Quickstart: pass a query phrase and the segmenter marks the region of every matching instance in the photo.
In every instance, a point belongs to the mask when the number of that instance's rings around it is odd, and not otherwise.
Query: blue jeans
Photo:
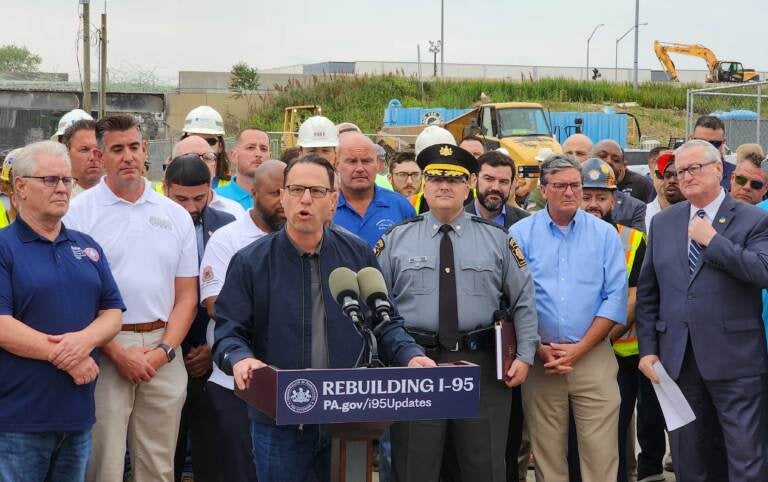
[[[298,481],[315,482],[330,482],[330,438],[328,434],[320,430],[319,425],[306,425],[300,430],[295,426],[277,426],[259,423],[251,421],[251,435],[253,446],[253,456],[259,482],[294,482]]]
[[[87,464],[91,448],[91,430],[68,432],[46,432],[32,433],[0,432],[0,481],[28,482],[82,482],[85,478]]]

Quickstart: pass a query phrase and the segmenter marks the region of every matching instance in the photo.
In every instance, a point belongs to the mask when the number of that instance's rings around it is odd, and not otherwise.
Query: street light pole
[[[440,74],[441,78],[444,78],[444,0],[441,0],[441,27],[440,50]]]
[[[590,46],[590,42],[593,37],[595,33],[600,27],[604,26],[606,25],[601,23],[596,26],[595,27],[590,35],[587,40],[587,44],[586,67],[586,80],[589,80],[589,60]]]
[[[433,54],[433,77],[437,77],[437,54],[443,50],[441,48],[442,44],[440,40],[436,41],[429,40],[429,52]]]
[[[616,39],[615,54],[615,81],[619,80],[618,79],[618,46],[621,40],[627,36],[631,31],[635,29],[635,26],[631,26],[623,35]],[[644,26],[648,25],[647,21],[646,23],[639,24],[640,26]]]
[[[637,92],[638,84],[638,56],[639,22],[639,0],[636,0],[635,19],[635,32],[634,59],[633,82],[633,90]]]

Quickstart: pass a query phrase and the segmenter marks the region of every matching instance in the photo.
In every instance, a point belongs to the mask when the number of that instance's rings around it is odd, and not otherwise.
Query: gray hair
[[[553,154],[541,163],[541,168],[540,181],[542,185],[547,185],[549,176],[563,170],[570,169],[576,169],[580,174],[582,170],[580,163],[573,156],[566,154]]]
[[[704,148],[704,154],[707,162],[721,161],[721,156],[720,151],[707,141],[696,139],[692,139],[683,144],[675,150],[675,159],[679,156],[681,152],[696,147],[700,147]]]
[[[12,177],[11,182],[13,186],[15,178],[34,175],[39,166],[39,159],[40,155],[46,155],[63,158],[71,170],[71,163],[67,149],[64,145],[53,141],[47,140],[30,144],[21,149],[16,157],[14,158],[11,173]]]

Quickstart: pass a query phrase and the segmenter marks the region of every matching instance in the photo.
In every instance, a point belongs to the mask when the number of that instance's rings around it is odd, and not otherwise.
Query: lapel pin
[[[725,224],[726,222],[726,217],[720,217],[718,221],[720,225],[721,224]]]

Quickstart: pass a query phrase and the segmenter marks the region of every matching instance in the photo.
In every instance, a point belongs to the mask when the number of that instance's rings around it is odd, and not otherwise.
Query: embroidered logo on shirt
[[[514,238],[509,238],[509,248],[519,268],[523,268],[527,266],[527,262],[525,258],[522,250]]]
[[[90,247],[83,249],[82,251],[89,259],[95,263],[99,261],[100,257],[100,255],[98,251],[94,248]]]
[[[160,218],[153,216],[149,216],[149,223],[154,226],[162,228],[168,230],[172,230],[172,224],[168,219]]]
[[[203,282],[206,283],[212,281],[214,277],[213,268],[209,265],[203,268],[201,277]]]
[[[385,244],[383,238],[378,240],[376,244],[374,246],[374,255],[378,257],[383,250],[385,246]]]
[[[78,260],[82,259],[87,256],[86,255],[80,247],[76,246],[71,246],[71,249],[74,257]]]

